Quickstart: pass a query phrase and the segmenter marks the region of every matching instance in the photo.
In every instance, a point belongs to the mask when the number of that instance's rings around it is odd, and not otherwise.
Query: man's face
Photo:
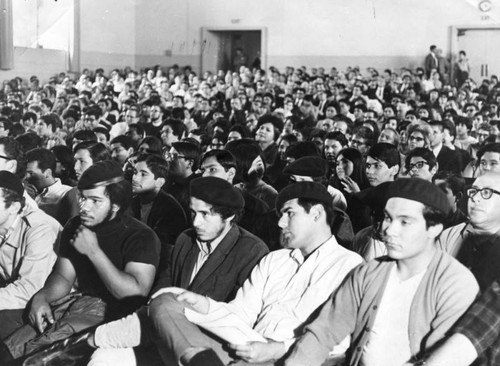
[[[129,125],[135,123],[137,123],[139,119],[137,110],[132,109],[128,109],[125,114],[125,120]]]
[[[211,176],[216,177],[223,179],[232,183],[232,178],[230,172],[230,168],[227,172],[225,169],[217,160],[213,155],[203,160],[201,166],[201,170],[203,173],[203,177]],[[234,177],[234,170],[232,175]]]
[[[115,144],[111,144],[111,155],[112,159],[119,163],[122,167],[123,166],[128,158],[131,154],[132,153],[132,149],[127,149],[123,147],[121,143],[113,143]]]
[[[36,130],[39,136],[45,137],[49,137],[52,136],[52,130],[50,126],[45,123],[41,120],[39,121],[38,121],[36,126],[37,126]]]
[[[190,197],[190,207],[193,224],[193,227],[197,235],[197,239],[203,242],[212,241],[221,235],[230,224],[231,218],[223,220],[221,215],[212,211],[212,205],[194,197]]]
[[[160,188],[163,184],[159,180],[154,177],[154,175],[148,167],[145,161],[135,163],[134,172],[132,178],[132,189],[134,194],[138,194],[150,192],[153,192]]]
[[[395,197],[388,200],[386,204],[384,221],[382,223],[382,233],[388,256],[399,261],[410,261],[415,260],[433,250],[434,240],[441,230],[440,225],[427,228],[423,213],[424,205],[418,202],[403,198]]]
[[[351,147],[357,149],[362,155],[366,155],[367,152],[369,148],[366,144],[366,139],[363,138],[355,134],[352,138],[351,143]]]
[[[141,139],[142,141],[143,136],[138,132],[136,128],[130,128],[126,133],[126,135],[130,137],[134,143],[138,144]]]
[[[326,108],[325,113],[325,117],[329,119],[333,118],[337,113],[335,107],[331,106],[330,106]]]
[[[489,172],[493,172],[500,173],[500,153],[494,152],[485,152],[481,158],[480,160],[479,167],[479,175],[483,175]]]
[[[174,135],[172,127],[168,125],[164,125],[166,126],[163,126],[161,132],[161,136],[162,142],[164,146],[170,146],[175,142],[179,141],[178,136]]]
[[[468,212],[470,220],[473,226],[480,229],[496,232],[500,225],[500,195],[495,193],[488,199],[484,199],[478,191],[473,197],[469,197],[468,202]],[[477,178],[472,187],[478,189],[489,188],[500,192],[500,175],[497,173],[488,173]]]
[[[414,156],[410,159],[410,163],[408,167],[408,173],[411,178],[420,178],[428,181],[432,181],[432,177],[436,172],[436,167],[430,168],[428,162],[423,158],[418,156]]]
[[[395,136],[394,131],[388,129],[384,129],[381,133],[378,140],[379,143],[384,143],[395,144]]]
[[[74,167],[77,178],[79,180],[84,171],[88,169],[93,163],[92,157],[91,156],[88,150],[84,149],[80,149],[75,153],[74,157],[75,163]]]
[[[335,161],[338,154],[343,147],[339,141],[334,139],[326,139],[324,143],[324,150],[325,156],[328,162],[328,163],[333,164]]]
[[[298,204],[298,199],[293,199],[286,202],[280,210],[280,218],[278,224],[281,230],[280,237],[280,241],[283,248],[290,249],[302,249],[309,243],[311,235],[311,228],[315,228],[314,219],[315,214],[311,210],[308,214],[303,207]]]
[[[34,185],[36,189],[40,192],[42,190],[46,187],[46,178],[44,173],[38,166],[38,161],[32,161],[27,163],[26,172],[26,179],[30,184]]]
[[[95,131],[95,135],[97,136],[97,141],[100,143],[105,144],[103,145],[108,146],[108,141],[107,137],[104,133],[96,132]]]
[[[169,166],[171,175],[177,177],[185,177],[189,175],[190,161],[182,154],[178,152],[175,148],[172,147],[169,152],[170,154]]]
[[[389,168],[386,163],[380,160],[375,159],[369,155],[366,160],[366,173],[369,184],[373,187],[377,186],[384,182],[393,181],[395,173],[393,168],[395,167]]]
[[[162,118],[161,108],[158,106],[152,106],[150,110],[150,115],[152,120],[155,121]]]
[[[105,191],[105,187],[97,187],[97,188],[80,191],[79,205],[80,211],[80,217],[82,225],[90,228],[102,223],[112,220],[116,215],[118,208],[116,205],[112,205],[110,200]]]

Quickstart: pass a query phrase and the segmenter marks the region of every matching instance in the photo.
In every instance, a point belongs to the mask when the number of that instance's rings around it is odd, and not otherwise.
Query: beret
[[[321,177],[326,176],[328,168],[328,164],[325,159],[317,156],[306,156],[298,159],[288,165],[283,169],[283,173],[289,175],[296,175],[312,177]]]
[[[189,189],[190,196],[201,200],[209,204],[214,205],[238,209],[242,209],[244,207],[245,203],[243,196],[240,190],[225,180],[217,177],[200,177],[192,180]]]
[[[332,196],[328,192],[326,187],[319,183],[313,182],[296,182],[298,183],[291,184],[282,189],[278,194],[276,201],[276,208],[279,213],[281,209],[286,202],[293,199],[300,198],[314,200],[331,206],[333,202]]]
[[[439,187],[428,181],[418,178],[402,178],[396,180],[390,185],[387,196],[387,201],[391,198],[403,198],[419,202],[425,205],[438,210],[447,215],[449,214],[451,208],[448,200],[444,192]]]
[[[0,171],[0,188],[3,188],[11,190],[15,192],[21,196],[23,196],[24,192],[24,188],[21,181],[19,177],[12,173],[7,171]]]
[[[96,163],[91,166],[86,170],[84,172],[78,182],[77,189],[82,190],[93,189],[102,186],[106,186],[111,184],[118,183],[124,180],[124,174],[120,165],[120,164],[112,160],[105,160]]]

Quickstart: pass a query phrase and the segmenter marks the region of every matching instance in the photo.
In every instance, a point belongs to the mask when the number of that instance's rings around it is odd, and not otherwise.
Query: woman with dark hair
[[[369,184],[366,175],[364,161],[363,157],[359,151],[359,150],[352,148],[345,148],[338,153],[336,160],[336,170],[333,176],[332,186],[343,192],[347,199],[349,195],[358,192],[363,189],[369,187]]]
[[[143,153],[154,154],[161,155],[163,146],[162,147],[162,142],[158,137],[154,136],[146,136],[139,142],[138,146],[137,151]]]
[[[54,176],[60,179],[63,184],[68,185],[74,187],[77,183],[77,179],[74,167],[74,160],[73,153],[70,148],[64,145],[57,145],[50,148],[51,152],[55,155],[56,161],[56,171],[54,172]]]

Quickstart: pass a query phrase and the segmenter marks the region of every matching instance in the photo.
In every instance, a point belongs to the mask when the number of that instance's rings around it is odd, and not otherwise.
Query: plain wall
[[[80,0],[80,67],[94,69],[102,66],[107,72],[116,67],[130,66],[137,69],[158,64],[164,66],[189,64],[199,71],[202,50],[201,27],[227,29],[266,29],[267,38],[262,59],[262,67],[275,66],[282,70],[285,66],[316,66],[344,68],[349,65],[368,66],[397,69],[404,66],[415,67],[421,65],[430,45],[435,44],[444,50],[445,55],[449,53],[451,41],[451,26],[499,25],[500,13],[495,1],[488,20],[482,18],[486,14],[479,11],[476,0],[289,0],[285,2],[264,0]],[[44,70],[34,68],[32,74],[40,73]]]

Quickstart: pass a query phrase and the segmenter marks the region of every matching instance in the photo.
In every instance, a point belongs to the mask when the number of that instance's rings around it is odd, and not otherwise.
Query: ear
[[[120,206],[116,204],[112,204],[111,209],[114,214],[117,214],[120,209]]]
[[[325,215],[324,207],[320,204],[315,204],[317,205],[312,206],[309,213],[311,215],[314,217],[314,221],[318,222],[319,221],[321,217]]]
[[[438,170],[437,163],[436,161],[436,164],[430,171],[432,175],[436,174],[437,170]]]
[[[395,164],[395,165],[391,167],[392,172],[395,177],[399,172],[400,170],[400,166],[399,164]]]
[[[134,154],[134,149],[135,148],[131,147],[127,150],[129,156],[132,156],[130,155]]]
[[[160,177],[155,180],[155,185],[157,188],[161,188],[166,182],[165,178],[161,177]]]
[[[233,168],[229,168],[227,172],[228,176],[228,177],[230,180],[230,182],[233,182],[234,178],[236,174],[236,169],[232,167]]]
[[[43,176],[44,174],[45,178],[48,178],[53,177],[53,173],[51,169],[49,168],[48,168],[44,171],[43,172]]]
[[[440,235],[444,228],[443,224],[437,224],[432,226],[431,226],[427,229],[428,237],[432,239],[435,239]]]

